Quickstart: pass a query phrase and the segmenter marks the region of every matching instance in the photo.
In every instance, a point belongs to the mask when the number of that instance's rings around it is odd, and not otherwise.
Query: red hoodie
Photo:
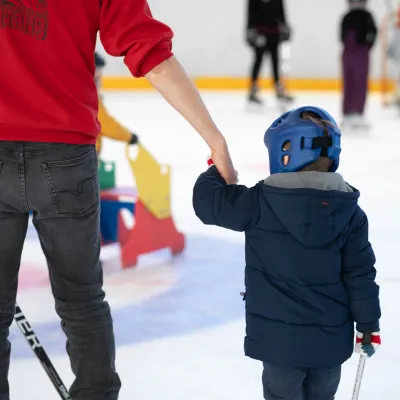
[[[94,80],[94,53],[98,31],[105,50],[112,56],[123,56],[126,64],[134,76],[141,77],[172,55],[171,48],[172,31],[165,25],[153,19],[146,0],[0,0],[0,141],[20,141],[94,144],[101,128],[97,119],[98,107],[98,98]]]

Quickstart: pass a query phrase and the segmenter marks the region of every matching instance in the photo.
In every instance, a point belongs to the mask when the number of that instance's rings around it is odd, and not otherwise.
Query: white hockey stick
[[[358,400],[364,371],[366,361],[368,357],[364,355],[361,355],[360,357],[355,383],[353,393],[352,400]]]

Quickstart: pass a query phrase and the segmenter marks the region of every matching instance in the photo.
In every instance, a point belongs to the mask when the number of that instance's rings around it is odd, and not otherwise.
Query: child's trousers
[[[264,369],[262,378],[264,395],[264,400],[334,400],[339,385],[341,374],[341,366],[330,369],[295,369],[277,366],[266,363],[263,363]]]

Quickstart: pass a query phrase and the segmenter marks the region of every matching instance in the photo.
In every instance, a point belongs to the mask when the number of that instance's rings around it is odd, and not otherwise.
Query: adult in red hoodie
[[[102,269],[100,264],[99,197],[95,144],[100,128],[97,117],[98,101],[94,77],[94,53],[98,31],[104,48],[110,55],[123,57],[134,77],[144,76],[192,125],[209,145],[215,163],[228,183],[234,183],[236,179],[225,140],[211,119],[197,91],[171,52],[172,32],[167,26],[153,19],[146,0],[86,0],[82,1],[30,0],[0,0],[0,273],[0,400],[10,399],[7,378],[10,355],[10,345],[7,338],[15,309],[18,273],[30,210],[48,263],[51,283],[57,311],[68,339],[67,348],[75,378],[70,390],[73,399],[98,400],[119,398],[120,381],[115,369],[115,348],[111,314],[102,289]]]

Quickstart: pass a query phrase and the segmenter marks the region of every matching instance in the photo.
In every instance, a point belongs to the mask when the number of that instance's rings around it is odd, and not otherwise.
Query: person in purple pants
[[[367,0],[348,0],[350,9],[343,17],[341,23],[341,41],[343,45],[342,60],[343,82],[343,123],[344,127],[348,126],[352,128],[361,128],[368,129],[369,125],[363,116],[368,89],[369,61],[369,53],[375,42],[377,34],[377,30],[374,18],[370,12],[366,9]]]

